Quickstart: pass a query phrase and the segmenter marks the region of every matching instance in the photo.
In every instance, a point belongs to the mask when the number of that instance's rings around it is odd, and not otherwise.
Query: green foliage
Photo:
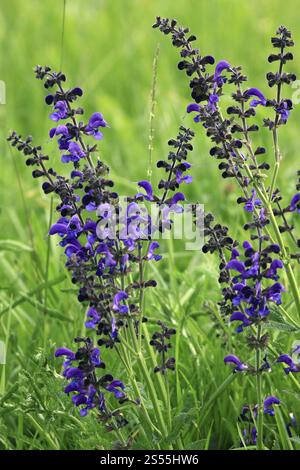
[[[171,15],[190,27],[199,38],[201,48],[219,59],[226,58],[233,64],[243,63],[253,85],[267,92],[264,76],[269,66],[266,60],[270,47],[267,40],[280,23],[284,23],[293,31],[298,49],[300,42],[296,0],[286,0],[284,9],[280,0],[255,0],[248,2],[233,0],[148,1],[144,0],[77,0],[67,1],[63,47],[61,43],[63,1],[2,0],[0,16],[1,79],[6,82],[6,105],[0,105],[1,133],[1,197],[0,284],[1,294],[0,317],[0,339],[7,343],[7,364],[0,366],[0,449],[107,449],[117,445],[115,436],[105,432],[93,414],[81,420],[64,392],[58,363],[53,361],[53,350],[60,345],[70,345],[73,337],[82,334],[84,313],[77,301],[70,281],[66,276],[60,252],[53,240],[47,240],[50,206],[19,155],[12,154],[4,139],[12,127],[24,133],[33,133],[34,139],[53,152],[46,137],[51,126],[41,84],[34,80],[32,68],[38,63],[59,67],[61,61],[71,84],[85,88],[84,104],[88,112],[102,111],[110,126],[101,145],[101,156],[110,166],[120,193],[134,190],[134,182],[146,176],[149,155],[148,146],[152,61],[160,37],[150,29],[156,15]],[[170,382],[172,410],[172,428],[165,443],[190,449],[227,449],[241,447],[236,424],[243,403],[255,403],[255,392],[245,380],[231,376],[222,359],[236,346],[244,353],[238,336],[213,310],[218,297],[217,260],[198,252],[184,252],[176,242],[166,245],[160,272],[153,266],[154,274],[159,284],[147,297],[146,312],[151,322],[157,319],[168,320],[177,328],[175,351],[178,367]],[[185,108],[190,99],[184,77],[176,71],[176,55],[167,42],[161,43],[158,67],[152,162],[167,152],[167,140],[176,134],[179,123],[192,126],[190,117],[185,117]],[[243,212],[235,204],[237,192],[231,183],[221,182],[215,163],[208,155],[207,143],[198,137],[192,157],[194,183],[188,190],[190,199],[202,202],[224,223],[230,223],[234,237],[242,237]],[[279,394],[285,391],[285,407],[278,416],[276,428],[268,422],[264,425],[273,438],[270,448],[299,448],[299,437],[288,438],[284,425],[295,406],[294,382],[284,376],[280,365],[275,365],[270,389]],[[300,107],[296,106],[290,124],[282,132],[283,162],[279,182],[296,181],[294,164],[298,151]],[[272,327],[284,333],[280,351],[288,351],[298,334],[296,325],[273,312]],[[138,429],[136,417],[128,407],[130,423],[126,436],[132,436],[133,448],[155,448],[158,437],[154,432],[150,443]],[[126,382],[126,374],[119,360],[109,366]],[[288,312],[292,319],[299,321],[292,304]],[[267,132],[261,145],[271,146]],[[110,353],[104,352],[104,361],[111,361]],[[289,197],[294,189],[292,184],[286,188]],[[296,72],[300,76],[299,62],[295,61]],[[47,242],[50,252],[49,264],[47,257]]]

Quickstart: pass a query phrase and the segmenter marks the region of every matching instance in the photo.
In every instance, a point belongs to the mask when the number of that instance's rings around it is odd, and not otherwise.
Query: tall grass
[[[297,0],[253,0],[249,2],[234,0],[151,0],[82,0],[41,2],[37,0],[3,0],[0,16],[1,79],[6,82],[6,105],[0,105],[1,133],[0,202],[1,206],[0,275],[1,280],[0,337],[7,345],[7,364],[0,367],[0,449],[62,449],[109,448],[112,437],[104,433],[92,416],[81,421],[63,393],[57,365],[52,360],[56,345],[67,344],[83,331],[83,314],[72,294],[72,284],[65,274],[62,260],[54,241],[47,238],[51,207],[32,180],[19,156],[11,153],[5,141],[9,129],[15,128],[24,133],[32,131],[38,143],[50,128],[46,108],[43,104],[43,91],[33,78],[32,68],[37,63],[63,67],[73,85],[81,85],[86,91],[84,99],[87,112],[102,111],[110,125],[102,145],[102,157],[110,166],[120,194],[129,184],[145,177],[149,163],[149,116],[153,102],[152,65],[158,39],[150,27],[156,15],[177,17],[197,34],[204,50],[220,59],[225,58],[233,64],[243,63],[253,85],[265,90],[266,57],[270,48],[267,39],[280,23],[284,23],[293,30],[298,52],[300,47],[299,12]],[[175,375],[171,389],[173,404],[174,428],[168,439],[175,442],[180,428],[191,448],[227,448],[240,446],[238,415],[245,400],[254,401],[250,387],[236,376],[234,386],[229,383],[227,370],[223,365],[223,357],[237,337],[228,338],[227,328],[214,312],[213,302],[218,299],[216,280],[217,267],[213,258],[204,258],[200,252],[185,252],[166,245],[162,271],[154,273],[159,282],[158,289],[148,295],[146,310],[150,318],[166,318],[177,326],[176,358],[180,363],[180,371]],[[180,124],[188,122],[184,111],[190,97],[180,74],[175,68],[176,52],[162,41],[157,66],[156,102],[152,156],[153,162],[167,151],[166,142]],[[214,162],[208,155],[207,144],[199,139],[192,154],[194,184],[189,189],[190,198],[206,204],[224,223],[236,220],[232,235],[238,235],[244,215],[235,209],[236,192],[231,183],[220,183]],[[285,151],[280,178],[281,186],[293,178],[298,154],[300,106],[296,106],[289,126],[282,130],[282,147]],[[282,412],[285,418],[289,410],[299,408],[299,394],[292,393],[296,386],[279,371],[273,374],[270,390],[279,390],[283,400]],[[281,431],[279,440],[274,442],[275,448],[284,448],[286,444],[284,429],[277,423]],[[134,445],[141,448],[145,445],[142,436],[138,436]],[[122,377],[122,368],[112,363],[117,375]],[[290,346],[290,332],[286,330],[286,349]],[[263,143],[271,150],[268,133]],[[299,76],[300,62],[296,56],[295,66]],[[274,425],[266,422],[272,434]],[[293,188],[288,186],[286,191],[292,193]]]

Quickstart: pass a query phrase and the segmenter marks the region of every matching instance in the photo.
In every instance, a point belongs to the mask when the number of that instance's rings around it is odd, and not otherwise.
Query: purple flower
[[[153,201],[154,200],[153,193],[153,189],[151,183],[145,180],[138,182],[138,186],[144,189],[146,193],[146,195],[145,195],[141,193],[136,194],[136,198],[138,197],[142,197],[147,200],[149,201]]]
[[[101,411],[105,411],[105,407],[104,394],[98,389],[101,387],[105,389],[107,385],[110,386],[107,390],[114,393],[117,398],[122,398],[126,395],[122,391],[125,387],[121,382],[113,378],[109,373],[99,378],[96,370],[103,368],[104,366],[100,359],[100,350],[94,347],[93,341],[89,338],[75,338],[76,342],[84,343],[84,346],[80,347],[76,354],[65,348],[59,348],[56,352],[56,356],[66,356],[70,359],[63,364],[64,369],[63,376],[71,382],[64,388],[65,394],[74,393],[72,400],[76,407],[83,405],[85,406],[80,410],[80,416],[86,416],[88,410],[97,407]],[[72,365],[73,360],[77,362],[77,366]],[[96,312],[92,312],[94,316]]]
[[[238,333],[243,331],[243,327],[247,327],[247,326],[251,325],[251,321],[249,319],[244,313],[240,312],[235,312],[231,315],[230,320],[231,322],[235,321],[239,321],[243,322],[236,328],[236,330]]]
[[[117,399],[121,399],[125,397],[125,393],[121,390],[125,390],[125,387],[123,383],[119,380],[113,380],[112,382],[105,387],[107,391],[114,393],[114,395]]]
[[[227,355],[224,359],[224,363],[226,364],[231,363],[235,365],[235,366],[233,369],[234,372],[239,372],[244,371],[248,369],[248,365],[242,363],[238,357],[234,355]]]
[[[256,207],[260,207],[261,205],[262,204],[260,199],[256,197],[256,193],[255,189],[252,189],[251,192],[252,192],[252,196],[247,200],[245,204],[244,209],[249,212],[253,212],[255,208]]]
[[[69,243],[66,247],[65,252],[66,255],[69,259],[74,253],[78,257],[85,259],[88,250],[84,247],[82,246],[78,240],[73,238],[72,240],[68,240],[68,244]]]
[[[69,349],[68,348],[60,347],[62,348],[58,348],[55,352],[55,357],[65,356],[72,360],[75,359],[75,353]]]
[[[290,110],[292,109],[292,104],[291,100],[282,100],[279,105],[278,104],[275,108],[277,114],[278,113],[281,117],[281,119],[282,123],[286,123],[288,119],[290,114]]]
[[[103,137],[103,133],[99,131],[99,127],[107,127],[107,124],[103,117],[101,113],[95,112],[90,118],[88,124],[85,128],[85,133],[88,135],[92,135],[97,140],[101,140]]]
[[[52,128],[49,133],[50,138],[52,138],[56,135],[62,135],[66,137],[69,136],[69,131],[66,125],[59,125],[59,126]]]
[[[62,155],[61,161],[64,163],[69,163],[70,161],[75,162],[79,162],[80,158],[84,158],[86,155],[79,144],[76,142],[70,142],[68,148],[69,153],[67,154]]]
[[[163,257],[160,255],[158,255],[153,252],[158,248],[159,248],[159,243],[155,241],[151,243],[150,243],[148,252],[146,256],[147,258],[147,260],[153,260],[158,261]]]
[[[116,340],[118,336],[118,330],[116,326],[116,319],[113,315],[111,321],[111,330],[110,337],[114,340]]]
[[[209,95],[208,104],[206,108],[214,112],[217,108],[216,107],[216,103],[218,103],[219,99],[219,95],[218,97],[217,93],[213,93]]]
[[[71,217],[67,226],[68,232],[72,232],[77,235],[79,233],[82,231],[82,225],[78,215],[76,213],[75,215]]]
[[[80,251],[84,251],[84,249],[79,242],[75,241],[82,232],[82,227],[81,222],[77,214],[76,214],[69,219],[65,217],[60,218],[56,223],[52,225],[49,231],[50,235],[58,234],[63,239],[59,242],[61,246],[71,245],[66,251],[66,255],[69,256],[74,252],[78,253]]]
[[[50,229],[49,232],[50,235],[58,234],[62,237],[63,235],[67,233],[67,224],[62,220],[64,219],[59,219],[61,220],[54,224],[53,224]]]
[[[274,396],[270,396],[265,399],[263,404],[264,408],[264,414],[270,414],[268,415],[273,416],[275,415],[275,411],[273,405],[278,405],[280,404],[280,400],[276,397]]]
[[[235,259],[232,259],[227,263],[226,268],[230,270],[234,270],[239,272],[242,273],[245,271],[245,267],[244,263],[239,261]]]
[[[111,204],[107,203],[101,203],[97,208],[97,216],[102,218],[105,219],[111,219],[113,210],[114,210]]]
[[[90,359],[92,363],[95,367],[99,367],[101,365],[100,354],[100,350],[97,348],[93,348],[90,352]]]
[[[82,370],[77,367],[72,367],[65,369],[65,370],[63,374],[67,379],[74,378],[82,378],[83,376],[84,375]]]
[[[258,99],[255,99],[250,102],[250,106],[255,107],[259,105],[266,106],[266,103],[267,101],[265,97],[261,91],[256,88],[250,88],[245,92],[245,96],[249,98],[250,97],[255,97]]]
[[[225,78],[221,77],[222,72],[225,70],[226,70],[230,69],[231,65],[226,61],[224,60],[220,60],[216,66],[214,76],[214,81],[220,88],[225,82]]]
[[[77,170],[73,170],[70,175],[71,178],[73,179],[77,177],[81,179],[83,178],[83,173],[81,171]]]
[[[218,62],[215,68],[214,79],[218,78],[224,70],[226,70],[230,69],[231,65],[225,60],[222,60]]]
[[[300,345],[298,345],[293,349],[292,353],[295,354],[293,353],[300,354]]]
[[[289,208],[291,212],[298,211],[296,212],[300,213],[300,203],[299,205],[300,197],[300,193],[296,193],[293,197],[290,204]]]
[[[282,302],[281,297],[281,293],[285,291],[284,287],[279,283],[277,282],[270,287],[264,290],[264,294],[267,300],[274,302],[278,305],[280,305]]]
[[[195,112],[199,113],[201,109],[200,105],[195,103],[192,103],[187,106],[187,113]],[[198,115],[194,117],[194,122],[199,122],[200,120],[200,114],[196,114]]]
[[[74,395],[72,397],[72,402],[77,406],[84,404],[87,402],[87,398],[84,394],[78,393],[80,394]]]
[[[95,328],[98,323],[99,322],[101,317],[100,315],[94,307],[90,307],[88,311],[86,316],[88,320],[85,322],[85,326],[88,328]]]
[[[187,106],[187,113],[196,112],[200,112],[201,107],[200,106],[200,105],[196,103],[192,103]]]
[[[113,307],[112,307],[114,311],[118,312],[122,314],[127,313],[128,311],[128,307],[125,305],[121,305],[120,303],[128,298],[128,294],[124,291],[119,291],[114,297]]]
[[[277,269],[282,269],[284,266],[281,260],[278,260],[276,259],[272,261],[270,266],[265,275],[266,278],[270,278],[274,280],[278,280],[279,278],[279,276],[277,274]]]
[[[88,391],[87,396],[84,396],[84,399],[81,399],[78,403],[78,400],[73,401],[76,406],[79,406],[79,404],[85,404],[86,406],[81,409],[79,414],[83,417],[87,416],[88,410],[95,408],[96,404],[94,401],[94,398],[97,393],[97,391],[92,384],[91,386],[90,384]],[[74,399],[74,396],[71,398]]]
[[[106,243],[100,243],[97,248],[96,252],[99,253],[103,253],[104,256],[100,259],[98,264],[97,275],[101,276],[103,273],[105,269],[109,268],[110,272],[113,272],[113,268],[115,267],[117,263],[113,255],[110,251],[109,248]]]
[[[170,205],[172,205],[172,206],[176,204],[181,201],[184,201],[185,199],[185,197],[183,193],[179,192],[177,193],[175,193],[173,197],[172,197],[170,201]]]
[[[66,101],[59,101],[54,105],[55,112],[53,112],[50,116],[50,117],[52,120],[57,122],[58,121],[61,119],[65,119],[67,117],[68,107]]]
[[[295,364],[293,360],[289,355],[285,354],[284,354],[280,356],[279,357],[276,362],[281,363],[288,365],[288,367],[284,368],[285,373],[288,374],[291,372],[292,372],[296,373],[300,371],[299,366]]]
[[[187,184],[189,184],[193,181],[192,176],[188,175],[184,175],[183,172],[178,170],[176,173],[176,180],[178,184],[180,184],[184,182]]]

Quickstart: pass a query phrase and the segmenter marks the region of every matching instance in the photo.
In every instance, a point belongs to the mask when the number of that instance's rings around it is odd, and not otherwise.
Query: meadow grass
[[[47,237],[54,201],[45,198],[27,170],[21,156],[10,150],[5,138],[12,128],[23,134],[32,133],[35,141],[42,144],[58,160],[46,137],[51,126],[41,84],[34,79],[33,66],[47,64],[58,69],[62,66],[72,85],[85,89],[83,102],[87,112],[102,111],[110,126],[101,145],[101,158],[109,164],[120,194],[135,191],[135,182],[145,178],[149,169],[149,123],[153,59],[159,42],[152,162],[162,158],[167,154],[167,140],[176,136],[178,125],[195,126],[185,110],[190,98],[186,79],[176,68],[177,53],[151,26],[156,15],[175,17],[197,35],[201,49],[233,64],[243,64],[252,84],[267,92],[265,75],[269,67],[266,58],[270,50],[269,38],[281,23],[293,31],[296,43],[294,69],[300,76],[300,38],[298,1],[256,0],[249,2],[234,0],[110,0],[67,0],[63,30],[63,0],[44,2],[36,0],[3,0],[0,15],[1,80],[6,83],[6,105],[0,105],[1,134],[0,202],[1,206],[0,273],[1,284],[0,338],[7,346],[7,364],[0,367],[0,449],[108,449],[115,437],[104,432],[92,415],[82,420],[62,391],[63,383],[58,362],[53,359],[54,348],[63,344],[69,345],[74,337],[84,332],[84,311],[78,303],[74,289],[65,271],[63,258],[55,240]],[[170,387],[174,425],[168,441],[175,442],[180,432],[186,448],[207,449],[226,449],[240,447],[238,419],[242,403],[255,401],[255,392],[250,379],[232,378],[222,359],[239,340],[216,315],[215,303],[219,298],[217,279],[217,260],[198,252],[185,252],[180,244],[165,243],[161,270],[155,273],[159,282],[157,289],[147,295],[146,312],[150,319],[168,319],[177,329],[175,353],[180,366],[171,379]],[[188,189],[189,200],[202,202],[223,223],[230,225],[233,236],[242,239],[243,212],[235,203],[238,192],[233,183],[221,180],[216,163],[208,154],[208,145],[200,128],[191,159],[194,182]],[[279,132],[283,158],[279,181],[288,197],[293,193],[298,160],[300,106],[296,106],[290,124]],[[282,415],[286,420],[289,412],[299,410],[300,388],[277,367],[270,380],[268,392],[275,391],[283,398]],[[273,448],[288,448],[289,444],[280,416],[276,422],[266,419],[266,427],[274,437]],[[288,350],[300,332],[283,327],[278,351]],[[268,148],[267,161],[272,161],[272,145],[268,133],[263,133],[263,144]],[[126,381],[125,372],[117,361],[108,365]],[[133,444],[134,448],[143,448],[148,445],[139,434]],[[226,380],[235,382],[218,390]],[[288,313],[296,316],[292,303]],[[300,448],[296,439],[291,445]]]

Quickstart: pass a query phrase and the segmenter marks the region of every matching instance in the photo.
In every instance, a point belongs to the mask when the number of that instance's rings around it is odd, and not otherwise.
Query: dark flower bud
[[[265,162],[261,164],[257,167],[260,169],[270,170],[268,169],[270,169],[270,165],[267,163]]]
[[[53,185],[52,185],[48,182],[44,182],[42,186],[42,188],[45,194],[48,194],[54,191],[54,189]]]
[[[231,127],[231,132],[234,133],[239,132],[243,132],[243,128],[239,125],[235,124]]]
[[[157,163],[157,168],[168,168],[169,166],[168,162],[167,162],[163,160],[159,161]]]
[[[283,57],[283,61],[285,62],[291,60],[293,60],[293,54],[290,52],[286,53]]]
[[[36,164],[36,160],[34,158],[30,158],[25,161],[27,162],[25,162],[27,166],[31,166]]]
[[[32,173],[33,178],[37,178],[43,176],[44,176],[45,173],[43,171],[39,170],[34,170]]]
[[[258,125],[252,125],[248,127],[247,130],[249,132],[254,132],[259,130],[259,129]]]
[[[229,168],[229,164],[225,162],[221,162],[218,166],[219,169],[222,170],[227,169]]]
[[[268,58],[268,62],[270,63],[280,60],[280,55],[278,54],[270,54]]]
[[[227,108],[227,114],[231,115],[232,114],[239,114],[240,112],[239,108],[237,107],[231,106]]]
[[[184,61],[179,62],[178,65],[178,69],[181,70],[185,69],[190,66],[190,63],[184,60]]]
[[[266,151],[267,150],[263,147],[259,147],[255,150],[254,154],[257,155],[264,154]]]
[[[157,282],[154,280],[149,280],[145,282],[145,287],[155,287],[157,286]]]
[[[202,250],[202,252],[206,254],[207,252],[208,254],[209,249],[208,245],[203,245]]]
[[[52,104],[54,100],[54,96],[50,94],[46,96],[45,99],[46,104],[50,105]]]
[[[245,118],[248,118],[252,116],[252,117],[256,115],[256,112],[254,108],[252,107],[251,107],[247,110],[246,110],[244,114]]]
[[[201,59],[201,63],[202,65],[207,64],[213,65],[215,62],[215,60],[213,56],[205,56]]]

